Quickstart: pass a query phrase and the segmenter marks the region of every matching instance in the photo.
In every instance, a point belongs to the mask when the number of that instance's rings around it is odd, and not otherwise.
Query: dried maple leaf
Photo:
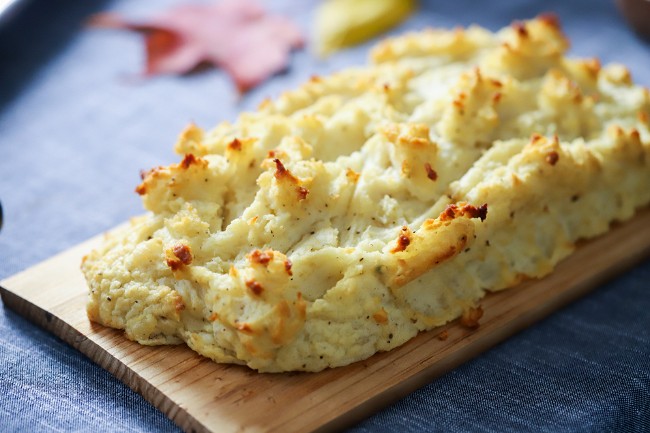
[[[232,77],[239,91],[245,91],[257,85],[270,76],[286,68],[291,50],[303,47],[304,40],[298,27],[285,17],[267,14],[254,0],[229,0],[210,5],[182,5],[171,9],[145,22],[135,22],[113,14],[98,14],[91,18],[90,25],[96,27],[126,29],[144,33],[147,55],[145,75],[189,73],[203,63],[211,63],[225,70]]]

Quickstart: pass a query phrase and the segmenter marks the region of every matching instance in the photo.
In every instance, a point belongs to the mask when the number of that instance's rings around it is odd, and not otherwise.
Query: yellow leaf
[[[321,55],[325,56],[344,47],[355,45],[363,42],[395,26],[404,20],[415,10],[417,0],[325,0],[316,12],[315,33],[316,51]]]

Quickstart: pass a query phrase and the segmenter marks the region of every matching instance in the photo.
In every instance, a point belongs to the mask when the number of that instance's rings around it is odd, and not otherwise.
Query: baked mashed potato
[[[576,241],[606,233],[611,222],[629,219],[638,207],[650,203],[650,91],[634,84],[622,65],[601,66],[596,59],[566,59],[568,43],[554,17],[542,16],[492,33],[478,26],[450,31],[430,30],[386,40],[372,50],[370,66],[346,70],[328,77],[317,77],[231,123],[223,123],[208,132],[192,125],[183,132],[175,148],[182,162],[148,171],[137,189],[149,213],[114,233],[84,259],[82,267],[90,289],[88,312],[90,320],[125,331],[128,338],[149,345],[182,343],[217,362],[240,363],[262,372],[313,371],[345,365],[400,346],[420,332],[442,325],[472,310],[486,293],[511,287],[524,279],[543,277],[574,249]]]

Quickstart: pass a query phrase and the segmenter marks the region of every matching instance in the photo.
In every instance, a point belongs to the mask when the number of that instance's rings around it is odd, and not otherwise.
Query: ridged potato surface
[[[311,371],[345,365],[397,347],[420,333],[465,315],[475,319],[479,301],[487,292],[508,288],[525,279],[543,277],[583,239],[605,233],[611,222],[624,220],[650,201],[650,96],[647,89],[633,84],[629,72],[621,65],[601,66],[598,60],[565,58],[568,43],[554,17],[542,16],[492,33],[479,27],[449,31],[430,30],[386,40],[372,50],[371,65],[312,79],[301,87],[208,132],[192,124],[181,135],[176,146],[181,162],[147,171],[137,189],[149,214],[134,219],[128,227],[109,234],[102,246],[85,257],[82,266],[90,291],[88,314],[92,321],[124,330],[128,338],[149,345],[182,343],[218,362],[242,363],[262,372]]]

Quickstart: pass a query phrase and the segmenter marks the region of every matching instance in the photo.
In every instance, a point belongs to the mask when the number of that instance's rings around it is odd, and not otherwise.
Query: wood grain
[[[345,367],[314,373],[260,374],[241,366],[218,365],[183,346],[146,347],[127,340],[121,332],[90,323],[85,314],[86,286],[79,269],[80,260],[102,237],[94,238],[1,282],[0,292],[5,305],[52,332],[102,366],[148,400],[188,432],[332,431],[350,425],[427,383],[589,291],[604,281],[650,255],[650,208],[624,224],[615,226],[607,235],[581,244],[573,255],[558,265],[555,272],[544,279],[526,282],[513,289],[489,295],[482,301],[484,315],[477,330],[468,330],[455,323],[421,334],[400,348]],[[443,341],[437,337],[445,329],[449,337]]]

